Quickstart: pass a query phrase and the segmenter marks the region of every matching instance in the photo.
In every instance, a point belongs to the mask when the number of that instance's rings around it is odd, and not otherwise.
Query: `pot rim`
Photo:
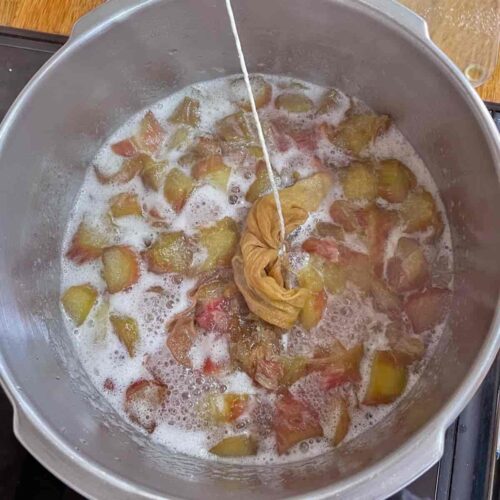
[[[22,390],[16,385],[14,376],[0,351],[0,383],[9,397],[14,409],[14,432],[23,445],[51,472],[80,493],[89,496],[89,489],[101,492],[105,488],[113,488],[113,492],[153,499],[164,498],[164,494],[145,485],[140,487],[91,458],[83,451],[76,452],[63,436],[40,416]],[[499,297],[491,325],[483,346],[462,385],[450,396],[448,401],[427,424],[422,427],[401,446],[376,463],[349,477],[314,491],[292,498],[324,499],[334,494],[339,495],[368,481],[378,480],[384,483],[381,492],[389,494],[404,486],[394,475],[386,472],[399,468],[403,458],[411,456],[417,447],[424,450],[431,444],[433,451],[417,468],[414,461],[408,472],[407,484],[433,465],[442,455],[445,431],[467,404],[479,387],[500,349],[500,301]],[[377,0],[358,0],[356,5],[348,4],[358,10],[369,9],[373,17],[417,43],[435,63],[447,72],[455,87],[459,89],[465,102],[473,113],[484,135],[495,162],[496,173],[500,180],[500,141],[498,133],[483,102],[461,72],[443,52],[429,39],[421,36],[376,7]],[[124,2],[121,9],[112,16],[102,20],[80,35],[71,38],[33,77],[16,99],[0,125],[0,154],[9,130],[26,101],[36,92],[38,83],[54,66],[61,64],[75,51],[100,32],[137,11],[161,0],[139,0]],[[69,458],[73,467],[65,467],[65,473],[59,472],[64,460]],[[96,488],[88,482],[90,478],[101,481]],[[36,438],[36,444],[29,442],[29,438]],[[105,5],[96,10],[104,9]],[[385,473],[388,477],[382,478]]]

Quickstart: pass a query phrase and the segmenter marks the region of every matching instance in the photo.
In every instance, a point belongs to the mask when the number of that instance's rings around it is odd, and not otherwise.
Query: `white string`
[[[248,93],[250,101],[253,116],[255,120],[257,129],[258,137],[263,151],[264,159],[267,169],[276,205],[280,226],[281,242],[283,243],[285,239],[285,223],[283,215],[281,203],[270,160],[260,120],[258,115],[249,77],[239,36],[231,3],[231,0],[226,0],[226,6],[230,21],[232,30],[236,45],[241,68]]]

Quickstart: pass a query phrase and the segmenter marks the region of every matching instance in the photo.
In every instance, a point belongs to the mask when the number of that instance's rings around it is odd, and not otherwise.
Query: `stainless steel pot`
[[[451,62],[429,41],[424,21],[390,0],[235,0],[234,5],[250,70],[290,75],[322,84],[334,85],[365,100],[377,110],[390,113],[426,162],[440,188],[452,228],[455,255],[456,291],[449,327],[430,366],[412,392],[386,420],[344,446],[321,457],[285,466],[237,466],[206,462],[169,453],[120,420],[92,386],[74,355],[70,337],[63,326],[58,305],[61,240],[67,219],[87,166],[104,139],[133,113],[187,84],[240,71],[222,0],[112,0],[80,21],[67,45],[42,68],[15,103],[0,129],[0,374],[15,409],[14,429],[21,442],[49,469],[84,495],[97,498],[280,498],[290,496],[309,498],[382,498],[410,482],[439,459],[443,449],[444,432],[477,389],[500,345],[498,303],[500,276],[500,200],[499,181],[500,149],[498,136],[479,98]]]

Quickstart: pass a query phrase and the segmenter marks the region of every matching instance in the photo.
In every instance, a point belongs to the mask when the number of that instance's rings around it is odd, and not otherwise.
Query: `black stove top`
[[[499,460],[496,454],[498,435],[498,400],[500,381],[500,360],[498,358],[477,394],[452,426],[447,430],[444,454],[440,462],[402,491],[393,496],[390,500],[413,500],[417,499],[442,500],[487,500],[500,498]],[[9,401],[0,389],[0,500],[74,500],[83,498],[57,479],[33,458],[18,442],[12,432],[12,410]],[[4,116],[11,104],[27,82],[39,68],[66,41],[65,37],[18,30],[0,27],[0,119]],[[491,113],[500,131],[500,106],[487,103]]]

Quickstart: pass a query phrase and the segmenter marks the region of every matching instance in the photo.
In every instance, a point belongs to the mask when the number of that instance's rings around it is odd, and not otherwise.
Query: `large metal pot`
[[[92,387],[74,354],[71,340],[62,323],[59,308],[60,245],[67,220],[86,168],[103,140],[130,115],[189,83],[240,71],[222,0],[112,0],[82,20],[67,45],[40,70],[10,110],[0,131],[0,374],[15,409],[14,429],[20,441],[46,466],[78,491],[95,498],[278,498],[295,495],[310,498],[382,498],[410,482],[441,457],[445,430],[475,392],[498,350],[500,342],[497,304],[500,280],[500,200],[499,181],[500,149],[497,134],[479,98],[450,61],[429,41],[424,22],[391,0],[235,0],[234,5],[249,66],[252,71],[291,75],[321,84],[334,85],[365,100],[378,111],[389,112],[426,162],[440,188],[451,225],[455,255],[455,297],[448,330],[424,375],[412,392],[386,420],[349,443],[321,457],[285,466],[238,466],[207,462],[168,453],[121,420]]]

